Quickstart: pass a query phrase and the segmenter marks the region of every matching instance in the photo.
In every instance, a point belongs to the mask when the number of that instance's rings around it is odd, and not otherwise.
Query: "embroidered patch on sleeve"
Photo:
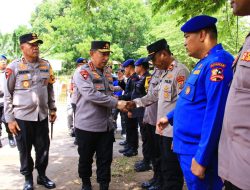
[[[214,82],[222,81],[224,79],[223,70],[222,68],[215,68],[211,70],[211,75],[210,80]]]
[[[178,84],[181,85],[183,85],[185,80],[185,76],[178,76],[176,79]]]
[[[244,52],[241,58],[242,61],[250,62],[250,52]]]
[[[13,72],[12,69],[8,68],[5,70],[5,75],[7,80],[10,76],[11,76]]]
[[[87,70],[83,70],[81,71],[80,72],[80,73],[85,80],[88,78],[89,74]]]
[[[210,66],[210,68],[216,67],[220,67],[225,68],[227,66],[225,64],[218,62],[214,62],[216,63],[212,63]]]

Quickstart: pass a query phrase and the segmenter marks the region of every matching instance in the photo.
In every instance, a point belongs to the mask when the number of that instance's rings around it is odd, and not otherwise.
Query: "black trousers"
[[[141,127],[140,125],[140,129],[142,141],[142,152],[144,159],[144,161],[149,163],[154,157],[154,153],[155,135],[155,126],[153,126],[147,123],[144,123]]]
[[[153,147],[151,151],[151,156],[153,168],[154,176],[154,178],[158,178],[156,179],[160,182],[162,181],[161,166],[161,155],[160,144],[161,136],[157,134],[155,134],[155,127],[154,130],[154,134],[153,138],[152,138],[154,142],[153,143]]]
[[[127,138],[126,136],[127,142],[129,147],[134,149],[137,150],[139,145],[138,132],[138,122],[137,118],[128,118],[127,117],[126,122],[127,127],[126,125]]]
[[[172,138],[170,137],[161,136],[159,142],[160,149],[161,155],[161,174],[162,178],[161,183],[161,189],[164,190],[182,190],[183,184],[184,182],[183,175],[177,156],[171,149],[172,142]]]
[[[31,154],[32,145],[34,146],[35,150],[35,156],[36,158],[35,163],[35,167],[38,171],[39,175],[45,175],[48,164],[49,148],[50,144],[49,133],[48,122],[48,118],[45,119],[41,121],[27,121],[16,119],[17,122],[21,130],[16,137],[17,145],[19,151],[21,167],[20,169],[20,173],[26,176],[31,175],[34,167],[34,163]]]
[[[3,105],[0,105],[0,137],[1,135],[2,128],[1,124],[4,123],[6,129],[7,135],[8,133],[8,138],[11,139],[13,139],[13,136],[8,127],[8,125],[5,121],[4,114],[4,109]]]
[[[121,131],[121,135],[126,134],[126,113],[122,112],[120,112],[121,120],[121,124],[122,130]]]
[[[114,131],[106,132],[91,132],[83,130],[76,128],[76,135],[78,143],[78,152],[80,157],[79,158],[78,170],[79,176],[82,180],[83,184],[90,184],[90,178],[92,175],[92,166],[94,153],[96,153],[96,159],[97,171],[96,169],[97,177],[97,182],[101,184],[106,184],[110,182],[111,178],[111,166],[113,154]]]
[[[229,181],[225,181],[224,183],[225,187],[225,190],[241,190],[241,189],[234,185],[230,182]]]

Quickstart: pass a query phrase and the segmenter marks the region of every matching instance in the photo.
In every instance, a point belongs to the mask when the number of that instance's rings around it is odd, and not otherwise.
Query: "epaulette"
[[[49,64],[50,65],[49,61],[41,58],[39,60],[39,64],[43,65],[44,64]]]

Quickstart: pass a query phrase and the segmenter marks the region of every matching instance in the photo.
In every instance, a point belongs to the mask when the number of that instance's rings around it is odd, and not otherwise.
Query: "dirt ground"
[[[77,147],[73,143],[74,139],[68,135],[66,107],[62,105],[58,107],[58,117],[54,127],[54,136],[51,142],[49,164],[47,171],[47,176],[57,183],[56,189],[71,190],[81,190],[81,182],[78,176],[77,166],[78,164],[78,158]],[[142,182],[151,178],[152,176],[152,171],[138,173],[134,172],[133,167],[134,163],[142,158],[141,151],[139,149],[139,155],[132,158],[127,158],[122,156],[117,152],[122,147],[118,145],[122,140],[119,134],[116,134],[116,141],[114,144],[114,159],[112,165],[112,180],[110,186],[110,190],[141,190],[140,186]],[[10,148],[8,144],[7,135],[5,131],[2,137],[3,146],[0,150],[0,190],[19,190],[23,188],[24,178],[19,172],[19,157],[17,148]],[[96,183],[95,164],[93,164],[93,173],[92,180],[93,190],[98,190],[99,188],[98,184]],[[37,174],[35,170],[33,171],[35,189],[40,190],[45,190],[46,188],[36,184],[36,178]],[[34,152],[32,152],[33,157],[34,159]]]
[[[81,189],[81,181],[79,180],[77,168],[78,160],[77,146],[73,144],[74,139],[68,135],[66,106],[60,105],[58,108],[58,118],[54,125],[54,136],[51,142],[50,150],[49,165],[47,170],[47,174],[51,179],[55,181],[57,186],[56,189],[74,190]],[[120,139],[120,135],[116,135],[117,137],[116,141],[114,144],[114,159],[112,165],[112,180],[110,186],[110,190],[116,190],[139,189],[141,182],[151,178],[153,172],[145,172],[138,174],[133,171],[133,163],[141,158],[141,153],[139,156],[131,158],[125,158],[118,153],[118,151],[122,147],[117,144],[123,139]],[[0,190],[17,190],[22,189],[24,180],[22,175],[19,172],[19,156],[17,148],[10,148],[5,130],[3,130],[3,135],[1,138],[3,146],[0,150]],[[99,189],[97,182],[96,184],[95,164],[93,164],[93,173],[92,182],[94,190]],[[46,188],[36,184],[36,179],[37,173],[35,169],[33,173],[35,189],[42,190]],[[32,152],[33,157],[34,159],[34,152]]]

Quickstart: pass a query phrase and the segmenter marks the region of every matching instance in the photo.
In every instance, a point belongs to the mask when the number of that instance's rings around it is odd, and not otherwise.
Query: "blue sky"
[[[28,25],[29,27],[29,21],[32,11],[34,11],[37,5],[43,1],[41,0],[1,0],[0,3],[1,8],[0,11],[0,32],[4,34],[5,33],[10,33],[20,25]]]

